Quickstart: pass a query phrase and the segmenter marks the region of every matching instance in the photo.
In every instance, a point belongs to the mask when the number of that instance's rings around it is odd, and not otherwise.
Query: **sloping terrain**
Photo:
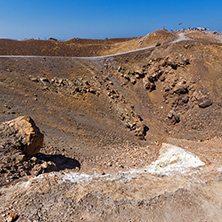
[[[163,30],[158,30],[151,33],[143,37],[137,38],[135,38],[129,41],[119,42],[113,43],[115,44],[110,45],[108,49],[99,52],[99,55],[106,55],[115,54],[127,51],[130,51],[147,47],[154,46],[157,44],[161,44],[166,43],[172,41],[177,37],[175,34],[171,33],[166,30],[162,29]]]
[[[222,207],[221,200],[221,176],[222,168],[213,168],[208,166],[191,170],[187,172],[176,172],[169,171],[167,175],[163,173],[151,174],[144,169],[127,171],[120,173],[109,175],[100,175],[95,173],[92,175],[73,173],[54,173],[46,174],[33,178],[26,182],[20,183],[14,186],[1,189],[0,210],[3,216],[1,218],[7,218],[10,211],[10,216],[18,219],[18,221],[78,221],[170,221],[221,221],[221,211]],[[168,166],[162,167],[159,161],[157,166],[159,172],[166,172],[178,161],[178,168],[183,158],[178,156],[179,160],[177,159]],[[186,160],[190,162],[191,156],[189,153]]]
[[[168,177],[161,178],[149,175],[127,182],[123,185],[121,181],[104,183],[100,181],[96,182],[72,184],[60,183],[56,175],[54,179],[47,179],[42,183],[49,183],[49,190],[41,189],[42,184],[37,181],[32,186],[33,192],[26,187],[22,187],[21,191],[15,191],[20,187],[5,188],[1,191],[7,203],[8,210],[0,209],[6,215],[11,211],[15,213],[25,207],[21,204],[26,202],[32,208],[41,202],[47,209],[44,215],[44,207],[38,209],[37,216],[29,212],[29,216],[25,217],[25,212],[20,215],[21,219],[45,221],[48,215],[49,221],[61,221],[62,215],[57,215],[54,211],[49,213],[47,206],[42,201],[41,195],[46,195],[47,202],[53,201],[50,206],[57,209],[61,201],[66,203],[64,207],[69,209],[66,216],[67,220],[73,217],[77,220],[96,221],[99,212],[101,221],[114,220],[131,221],[146,221],[146,217],[153,221],[198,221],[209,220],[218,221],[221,215],[221,196],[216,196],[221,187],[221,175],[219,170],[221,166],[222,108],[222,45],[211,41],[196,41],[190,40],[171,42],[178,36],[161,29],[142,38],[129,39],[120,43],[116,40],[105,50],[100,51],[104,44],[96,41],[99,46],[96,55],[104,55],[108,52],[117,53],[149,46],[155,45],[159,42],[166,44],[159,45],[142,50],[113,56],[85,58],[71,58],[65,56],[90,56],[91,48],[82,43],[80,51],[74,51],[65,50],[59,53],[60,57],[50,57],[46,55],[56,55],[47,50],[47,54],[39,54],[39,45],[35,55],[42,55],[35,57],[30,56],[12,57],[0,56],[0,123],[22,115],[30,115],[45,135],[45,144],[38,158],[55,161],[59,154],[65,157],[56,162],[57,168],[63,172],[77,172],[91,174],[93,168],[102,173],[115,173],[120,170],[138,169],[146,166],[158,158],[159,150],[162,142],[169,142],[187,149],[199,155],[208,165],[204,166],[203,175],[197,170],[195,179],[191,174],[185,176],[181,175],[175,183]],[[75,190],[70,199],[64,193],[71,188]],[[33,50],[30,46],[25,46],[23,56]],[[10,210],[11,198],[16,202],[14,210]],[[72,166],[70,160],[79,162],[79,168]],[[17,43],[13,42],[7,49],[11,48],[10,55]],[[155,195],[146,191],[150,189],[147,179],[151,183],[152,191]],[[210,201],[211,189],[213,194],[213,206]],[[68,44],[74,44],[72,40],[67,40]],[[201,196],[195,198],[195,192]],[[155,187],[162,187],[158,192]],[[30,179],[27,174],[24,180]],[[157,215],[149,214],[156,211]],[[16,192],[15,199],[11,197]],[[52,192],[54,200],[50,199]],[[172,210],[177,206],[178,211]],[[77,194],[81,196],[75,200]],[[73,215],[76,208],[76,217]],[[108,207],[112,206],[110,213]],[[87,48],[84,52],[83,47]]]
[[[170,41],[175,39],[175,35],[165,30],[158,30],[144,37],[113,39],[97,40],[76,38],[64,41],[46,40],[36,40],[32,39],[16,41],[17,40],[0,39],[0,55],[24,55],[47,56],[55,56],[84,57],[88,57],[106,55],[128,51],[150,46],[154,45],[159,42],[162,43]]]
[[[140,145],[145,146],[151,142],[159,143],[169,136],[197,140],[206,140],[216,136],[221,136],[221,100],[222,94],[221,87],[221,63],[221,45],[189,41],[184,41],[113,57],[88,59],[80,58],[34,57],[1,57],[1,118],[2,122],[21,115],[31,115],[40,127],[46,134],[46,141],[64,151],[66,155],[75,156],[76,151],[82,159],[105,153],[101,147],[106,147],[105,152],[111,152],[109,146],[119,147]],[[97,164],[95,158],[92,164]],[[91,147],[99,147],[99,150]]]
[[[0,39],[0,55],[27,55],[50,56],[80,56],[80,57],[97,55],[99,51],[107,49],[106,45],[111,45],[117,42],[125,41],[129,41],[130,39],[99,40],[95,40],[83,39],[76,38],[74,39],[65,41],[43,40],[33,40],[35,39],[17,41],[17,40]]]
[[[190,31],[185,35],[191,38],[196,40],[208,42],[215,43],[222,43],[222,35],[219,33],[215,31],[214,32],[202,31]]]

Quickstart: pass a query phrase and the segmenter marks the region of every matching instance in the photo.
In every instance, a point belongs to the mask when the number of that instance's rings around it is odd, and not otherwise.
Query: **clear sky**
[[[85,0],[0,0],[0,38],[22,39],[27,38],[39,38],[43,39],[51,37],[62,39],[68,39],[76,37],[85,38],[97,38],[101,39],[115,37],[127,37],[142,36],[153,31],[164,27],[169,30],[174,29],[193,27],[207,27],[213,30],[222,31],[222,0],[168,0],[170,1],[161,0]],[[182,26],[177,25],[181,22],[183,22]]]

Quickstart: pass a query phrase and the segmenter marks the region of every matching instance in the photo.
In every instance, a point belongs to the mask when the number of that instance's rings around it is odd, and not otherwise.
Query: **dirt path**
[[[94,60],[108,58],[117,56],[124,55],[135,52],[137,52],[149,49],[155,48],[157,46],[151,46],[147,47],[130,51],[114,54],[104,56],[86,57],[68,57],[71,58],[79,59]],[[183,41],[192,41],[194,40],[184,35],[186,34],[183,33],[179,33],[181,34],[176,35],[176,39],[170,42],[164,43],[162,44],[170,44]],[[44,56],[32,56],[14,55],[0,55],[0,58],[34,58],[41,58]],[[66,57],[54,56],[45,56],[43,57],[50,58],[55,57],[59,59],[63,58],[67,58]]]

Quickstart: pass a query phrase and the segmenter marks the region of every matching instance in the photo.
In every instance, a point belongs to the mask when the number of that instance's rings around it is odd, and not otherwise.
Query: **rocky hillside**
[[[199,175],[197,170],[196,182],[192,182],[192,174],[180,177],[177,183],[182,185],[169,184],[169,193],[164,193],[164,188],[172,178],[157,179],[164,185],[163,189],[156,191],[156,195],[147,194],[144,177],[151,181],[155,193],[155,176],[137,177],[137,184],[130,180],[134,188],[140,190],[139,183],[143,187],[141,193],[134,194],[133,189],[128,190],[125,196],[124,191],[130,185],[127,180],[124,189],[121,181],[104,183],[97,180],[99,192],[94,182],[75,185],[61,182],[63,176],[56,176],[50,179],[43,179],[44,185],[49,180],[49,190],[41,188],[41,182],[33,182],[33,192],[24,188],[17,192],[17,187],[12,187],[12,193],[16,193],[14,200],[8,187],[3,187],[2,193],[5,199],[0,201],[7,203],[1,211],[6,217],[11,211],[16,214],[24,208],[23,203],[27,202],[31,210],[39,203],[45,204],[41,195],[46,195],[47,203],[51,201],[50,196],[54,198],[53,202],[45,212],[43,207],[38,208],[37,216],[29,212],[27,218],[24,211],[20,215],[21,221],[27,219],[47,222],[47,217],[54,221],[61,221],[62,215],[57,216],[51,208],[55,207],[66,213],[54,203],[63,203],[69,214],[73,214],[72,209],[77,209],[75,220],[83,220],[90,221],[90,212],[94,214],[93,221],[100,215],[100,221],[113,220],[118,217],[123,221],[132,220],[138,221],[135,214],[144,222],[143,214],[153,209],[157,212],[161,209],[164,215],[161,220],[179,221],[179,215],[174,211],[172,220],[165,215],[177,205],[180,212],[189,203],[190,208],[183,214],[187,221],[195,221],[195,214],[199,213],[199,222],[204,218],[200,214],[210,205],[200,205],[199,201],[207,202],[207,198],[193,199],[198,188],[200,193],[209,195],[210,189],[215,186],[213,210],[216,221],[220,215],[220,197],[216,198],[216,193],[221,187],[220,169],[221,165],[222,107],[222,45],[213,41],[185,39],[185,35],[192,37],[190,33],[180,34],[159,30],[144,37],[113,41],[106,50],[99,51],[104,47],[104,41],[89,41],[77,40],[82,42],[79,52],[64,47],[57,57],[46,55],[56,55],[47,50],[48,54],[39,50],[41,45],[21,47],[17,54],[41,55],[36,57],[29,56],[13,57],[0,56],[0,122],[9,121],[19,116],[31,116],[44,135],[44,143],[40,153],[30,155],[13,151],[10,158],[5,153],[1,154],[1,186],[9,186],[23,180],[28,180],[39,174],[52,171],[58,171],[62,174],[78,172],[80,177],[91,178],[92,173],[113,175],[119,171],[128,171],[146,167],[158,158],[161,144],[167,142],[178,145],[198,155],[205,162],[204,174]],[[91,48],[85,45],[97,43],[99,48],[94,47],[95,55],[103,55],[109,52],[116,53],[148,46],[150,48],[112,56],[85,58],[65,57],[69,56],[90,56]],[[82,194],[76,200],[74,195],[70,200],[63,191],[69,190],[71,185]],[[76,39],[61,43],[51,39],[47,44],[63,44],[76,46]],[[14,42],[6,47],[12,53],[18,42]],[[189,215],[192,204],[196,213]],[[160,215],[155,219],[155,215],[150,216],[150,220],[157,221]],[[209,185],[207,177],[208,173],[213,183]],[[12,203],[20,203],[11,210]],[[105,204],[109,207],[112,201],[111,214]],[[125,208],[133,214],[123,213]],[[5,128],[1,125],[0,130],[6,133]],[[15,173],[19,166],[22,173]],[[170,164],[180,161],[175,158]],[[201,37],[203,32],[195,33]],[[179,202],[182,195],[184,202]],[[165,202],[167,207],[162,209]],[[0,50],[4,54],[8,53]]]
[[[36,40],[32,39],[22,40],[18,40],[0,39],[0,55],[24,55],[47,56],[51,56],[86,57],[90,57],[102,55],[106,55],[128,51],[154,45],[160,43],[168,42],[175,39],[175,35],[165,30],[158,30],[144,37],[126,38],[120,38],[100,40],[86,39],[75,38],[64,41],[58,41],[52,37],[48,40]]]
[[[140,51],[117,56],[91,59],[46,57],[16,57],[0,58],[1,79],[1,86],[0,91],[2,104],[0,117],[2,122],[21,115],[31,115],[46,134],[46,141],[71,156],[76,155],[84,157],[100,153],[97,149],[88,150],[88,147],[108,147],[106,152],[110,152],[109,146],[144,145],[151,141],[159,143],[169,136],[203,141],[216,136],[221,136],[221,100],[222,94],[221,87],[221,45],[194,41],[183,41],[167,44]]]

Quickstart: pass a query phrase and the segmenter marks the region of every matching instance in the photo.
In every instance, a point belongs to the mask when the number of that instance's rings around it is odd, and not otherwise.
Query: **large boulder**
[[[43,144],[44,136],[40,131],[38,127],[35,124],[31,117],[27,116],[21,116],[13,120],[0,124],[0,151],[4,153],[6,153],[10,152],[14,150],[18,150],[25,154],[25,155],[29,157],[34,155],[38,153],[41,148]]]

